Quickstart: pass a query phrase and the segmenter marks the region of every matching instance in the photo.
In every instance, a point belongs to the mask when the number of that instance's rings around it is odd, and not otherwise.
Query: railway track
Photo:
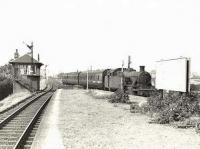
[[[41,119],[41,115],[43,110],[49,101],[53,94],[52,88],[48,90],[43,93],[42,93],[30,100],[25,104],[15,109],[14,111],[10,112],[11,111],[6,112],[7,116],[1,117],[0,126],[0,149],[17,149],[30,148]]]
[[[22,101],[21,101],[15,105],[13,105],[13,106],[8,108],[5,110],[0,112],[0,124],[1,122],[2,121],[8,116],[15,111],[19,109],[25,105],[29,102],[35,99],[35,98],[39,98],[37,97],[41,96],[47,92],[45,91],[43,92],[41,92],[34,95],[32,95],[29,97],[28,97]]]

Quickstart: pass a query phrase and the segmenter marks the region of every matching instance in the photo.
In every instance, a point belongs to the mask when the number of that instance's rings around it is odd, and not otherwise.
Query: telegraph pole
[[[33,75],[34,73],[34,66],[33,53],[33,42],[31,42],[31,45],[29,45],[24,42],[23,42],[31,51],[31,61],[32,65],[31,63],[32,71]]]
[[[47,66],[49,65],[45,65],[45,83],[47,86]]]
[[[46,69],[48,65],[45,65],[45,80],[47,78]]]
[[[122,61],[122,65],[121,74],[121,88],[123,91],[123,73],[124,65],[124,61]]]
[[[31,42],[31,46],[29,46],[30,51],[31,49],[31,53],[32,67],[32,73],[35,74],[34,69],[33,56],[33,42]],[[31,79],[31,88],[33,88],[33,83]]]
[[[87,92],[88,90],[88,71],[90,70],[87,70]]]
[[[33,55],[33,42],[31,42],[31,45],[29,45],[24,42],[23,42],[31,51],[31,63],[32,75],[35,74],[34,66]],[[31,90],[33,87],[32,79],[30,83],[31,83]]]

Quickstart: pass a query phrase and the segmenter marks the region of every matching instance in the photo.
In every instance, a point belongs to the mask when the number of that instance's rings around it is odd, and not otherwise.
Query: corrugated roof
[[[10,61],[10,63],[15,63],[28,64],[32,64],[32,57],[30,55],[26,54],[14,60]],[[43,65],[43,64],[34,59],[33,58],[33,63],[36,64],[38,64]]]

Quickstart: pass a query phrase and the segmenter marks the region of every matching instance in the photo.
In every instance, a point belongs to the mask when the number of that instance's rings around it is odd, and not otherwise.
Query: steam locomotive
[[[144,66],[140,66],[140,70],[139,72],[131,68],[123,68],[123,72],[121,68],[113,69],[95,70],[87,72],[77,72],[65,73],[61,76],[63,84],[70,85],[78,85],[82,86],[86,88],[87,84],[87,79],[88,81],[88,87],[91,88],[102,89],[107,90],[114,91],[120,88],[122,88],[127,92],[130,94],[145,96],[148,96],[149,94],[148,90],[152,88],[151,81],[151,76],[147,71],[146,73],[145,68]]]

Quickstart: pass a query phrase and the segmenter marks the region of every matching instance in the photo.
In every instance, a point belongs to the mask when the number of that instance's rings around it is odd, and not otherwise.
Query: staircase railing
[[[14,78],[14,80],[25,88],[32,92],[36,91],[35,90],[32,86],[31,81],[22,77],[23,76],[19,76],[16,78]]]

